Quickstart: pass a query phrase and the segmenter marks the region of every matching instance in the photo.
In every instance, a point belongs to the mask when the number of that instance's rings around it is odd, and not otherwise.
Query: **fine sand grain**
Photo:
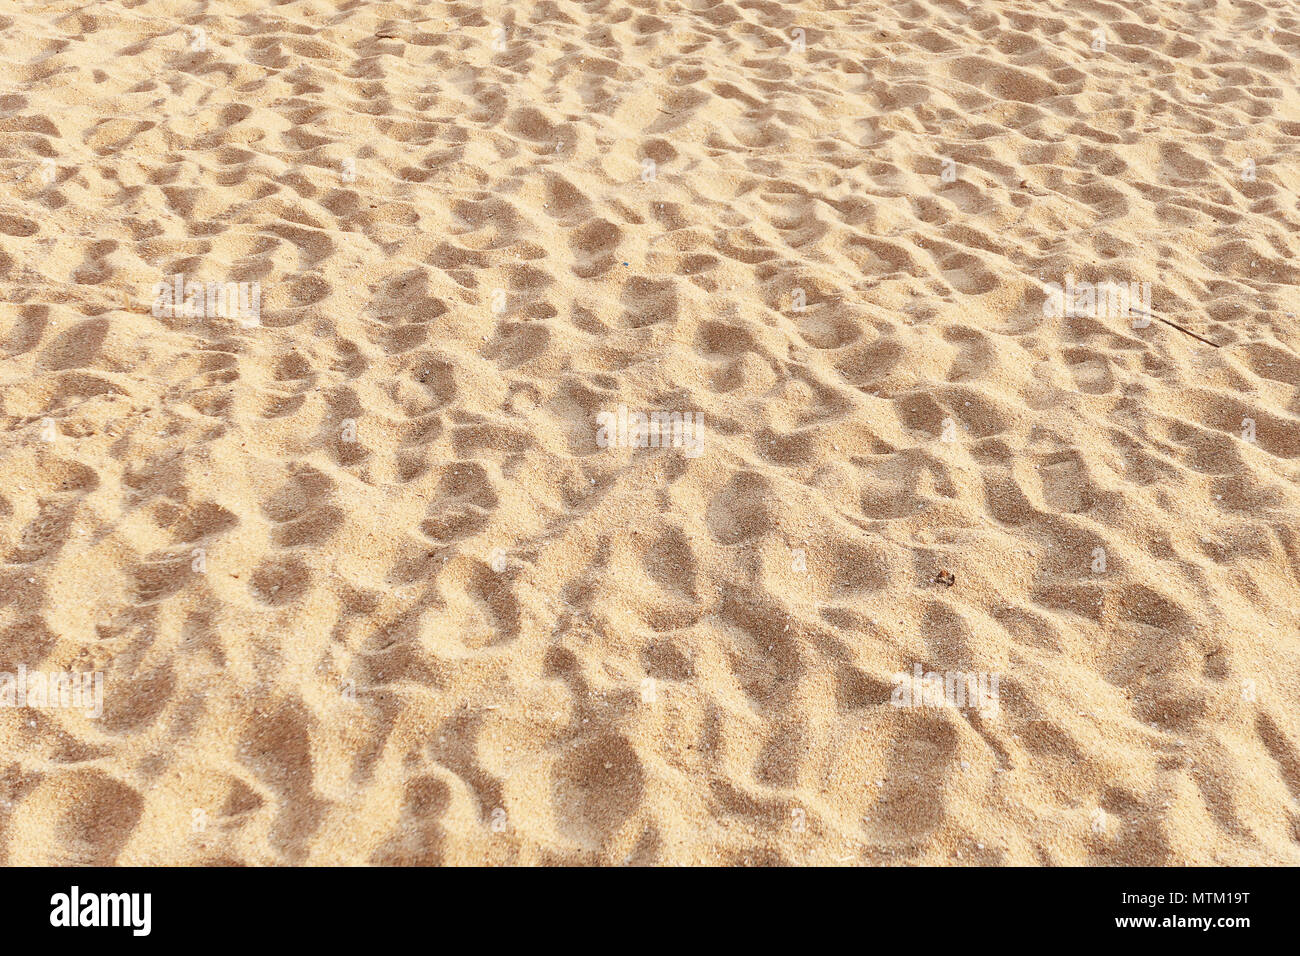
[[[49,702],[0,707],[0,862],[31,863],[1300,864],[1300,11],[1293,0],[811,0],[515,0],[497,3],[340,0],[5,0],[0,23],[0,674],[101,674],[102,715]],[[167,308],[176,276],[213,287],[194,310]],[[656,411],[674,416],[641,448],[636,423]]]

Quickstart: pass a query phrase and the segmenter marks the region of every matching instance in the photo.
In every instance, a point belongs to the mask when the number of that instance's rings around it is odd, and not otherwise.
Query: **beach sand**
[[[1300,864],[1300,59],[1300,12],[1291,0],[1117,3],[1091,0],[431,2],[52,0],[0,9],[0,666],[11,692],[64,672],[100,674],[103,713],[34,698],[0,708],[0,861],[9,864]],[[676,415],[642,448],[637,416]]]

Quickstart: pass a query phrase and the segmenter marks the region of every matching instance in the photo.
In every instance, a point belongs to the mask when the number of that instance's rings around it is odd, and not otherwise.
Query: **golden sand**
[[[0,673],[101,673],[103,714],[53,705],[0,708],[0,859],[7,863],[1300,864],[1300,209],[1300,13],[1292,0],[1115,3],[1090,0],[431,2],[19,0],[0,5]],[[641,448],[637,415],[676,414]]]

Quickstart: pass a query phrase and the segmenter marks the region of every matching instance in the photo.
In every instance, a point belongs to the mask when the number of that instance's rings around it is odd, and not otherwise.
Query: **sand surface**
[[[0,859],[6,863],[249,864],[1121,864],[1300,863],[1300,12],[1294,2],[600,0],[509,3],[221,0],[5,1],[0,23],[0,672],[102,674],[103,713],[50,705],[0,708]],[[1148,284],[1150,316],[1085,305],[1043,309],[1067,280]],[[171,309],[156,286],[173,278],[243,287],[250,308]],[[928,699],[915,667],[996,687],[995,700]],[[694,416],[646,448],[622,425],[656,411]]]

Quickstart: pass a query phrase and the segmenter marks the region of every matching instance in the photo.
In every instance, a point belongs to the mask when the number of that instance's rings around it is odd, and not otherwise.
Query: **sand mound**
[[[49,703],[0,708],[0,860],[9,863],[1300,863],[1300,210],[1300,16],[1291,2],[804,2],[421,2],[42,0],[0,10],[0,352],[0,683],[101,674],[103,713]]]

